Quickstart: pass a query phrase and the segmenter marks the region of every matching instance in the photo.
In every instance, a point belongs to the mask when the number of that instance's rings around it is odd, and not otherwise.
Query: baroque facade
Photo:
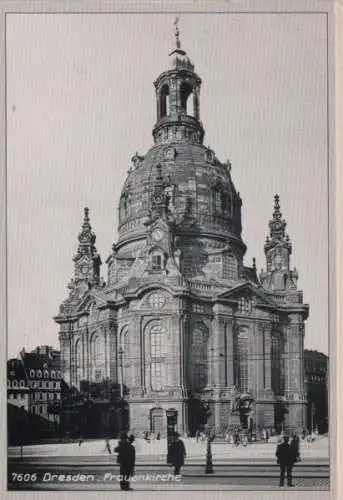
[[[204,130],[200,117],[200,90],[202,82],[186,52],[182,50],[176,32],[176,48],[170,55],[170,69],[160,74],[154,83],[156,94],[157,120],[153,130],[154,144],[145,155],[134,154],[120,197],[118,238],[107,261],[107,282],[100,275],[102,262],[95,246],[96,237],[90,225],[89,210],[85,208],[77,253],[74,257],[74,276],[69,284],[69,296],[62,304],[55,319],[59,326],[62,377],[69,384],[79,388],[81,380],[100,381],[106,379],[121,384],[123,397],[127,400],[131,430],[166,432],[166,412],[174,409],[178,431],[194,433],[199,426],[199,410],[205,403],[211,410],[209,425],[216,430],[225,429],[243,419],[238,408],[246,408],[250,420],[256,427],[284,425],[290,429],[302,429],[305,421],[306,401],[304,390],[303,357],[304,323],[309,311],[297,286],[298,272],[289,266],[292,247],[280,209],[279,196],[275,196],[273,213],[269,225],[270,233],[265,242],[266,269],[257,275],[255,260],[250,268],[242,261],[247,248],[242,239],[241,212],[243,202],[232,181],[230,161],[222,163],[211,148],[203,146]]]

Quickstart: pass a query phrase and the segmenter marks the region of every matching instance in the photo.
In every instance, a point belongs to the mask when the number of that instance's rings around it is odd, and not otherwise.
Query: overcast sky
[[[57,327],[52,318],[67,295],[66,286],[73,274],[72,258],[76,251],[84,205],[89,206],[92,226],[97,236],[97,246],[105,262],[117,237],[117,208],[121,189],[134,152],[145,154],[152,144],[151,132],[156,118],[156,103],[153,82],[160,72],[169,67],[168,53],[174,48],[173,26],[174,16],[162,14],[22,15],[7,15],[8,265],[8,356],[16,356],[20,348],[31,349],[40,344],[58,345]],[[263,247],[273,209],[273,195],[280,194],[281,210],[288,223],[287,229],[293,245],[291,265],[299,271],[299,287],[304,293],[304,302],[310,303],[310,315],[306,325],[305,347],[328,352],[328,246],[326,52],[326,23],[324,15],[306,14],[231,14],[181,15],[180,36],[182,46],[189,54],[202,81],[200,114],[206,131],[204,145],[210,145],[221,161],[232,160],[232,179],[243,200],[242,215],[244,241],[248,248],[244,263],[251,265],[252,257],[256,257],[258,270],[265,266]],[[107,278],[104,264],[102,274]]]

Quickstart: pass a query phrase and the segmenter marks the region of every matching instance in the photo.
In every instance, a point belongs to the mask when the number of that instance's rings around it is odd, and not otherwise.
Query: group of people
[[[295,463],[301,460],[300,455],[300,439],[296,434],[292,434],[291,439],[286,435],[282,435],[282,442],[277,445],[276,454],[277,463],[280,468],[280,481],[279,486],[283,488],[286,475],[287,479],[287,486],[291,487],[294,486],[292,482],[292,470]],[[122,433],[118,445],[114,450],[117,455],[117,460],[120,470],[120,488],[123,490],[131,490],[130,483],[130,479],[134,474],[136,457],[135,448],[133,445],[135,439],[133,435],[128,436],[126,433]],[[173,474],[176,476],[180,475],[182,466],[184,465],[186,456],[186,448],[178,433],[175,433],[171,442],[168,448],[167,463],[173,467]],[[111,452],[109,441],[106,441],[106,446],[110,454]]]
[[[117,463],[119,464],[120,482],[120,486],[121,490],[133,490],[130,486],[130,479],[134,474],[136,458],[135,447],[132,445],[135,439],[133,435],[128,436],[126,433],[123,433],[120,438],[118,445],[114,450],[117,455]],[[173,474],[177,477],[181,472],[181,468],[184,464],[186,453],[186,449],[184,443],[180,438],[179,434],[175,433],[169,447],[168,452],[167,461],[173,468]],[[112,453],[108,439],[106,442],[106,447],[110,454]]]

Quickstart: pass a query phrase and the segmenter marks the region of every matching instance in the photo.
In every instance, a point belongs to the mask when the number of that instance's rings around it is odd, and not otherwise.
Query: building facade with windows
[[[204,128],[200,118],[200,91],[202,82],[186,52],[182,50],[177,32],[176,48],[170,55],[170,67],[159,75],[154,83],[156,95],[156,123],[152,129],[154,144],[145,155],[134,154],[120,197],[118,238],[107,261],[106,283],[100,273],[102,262],[95,245],[96,237],[90,225],[89,210],[85,209],[77,252],[74,257],[74,275],[68,286],[69,294],[54,319],[59,326],[62,377],[71,386],[79,387],[82,380],[99,381],[106,379],[119,383],[128,406],[131,429],[165,433],[167,424],[166,411],[175,413],[177,430],[193,434],[200,425],[198,409],[208,406],[211,414],[209,425],[219,431],[237,423],[253,422],[256,427],[284,425],[290,429],[302,429],[305,421],[306,397],[304,390],[303,357],[304,326],[309,310],[297,286],[298,274],[290,262],[292,247],[281,212],[278,194],[274,199],[274,209],[269,225],[269,234],[264,244],[266,267],[258,276],[255,261],[248,267],[244,262],[246,246],[242,239],[241,211],[242,200],[233,183],[231,162],[221,162],[211,148],[204,145]]]
[[[21,351],[21,361],[25,370],[29,392],[29,401],[28,412],[38,416],[51,422],[58,426],[60,417],[58,413],[52,411],[52,407],[60,403],[61,391],[60,352],[49,346],[40,346],[30,352]]]
[[[16,406],[28,412],[29,410],[29,388],[25,370],[23,364],[19,359],[14,358],[7,361],[7,400],[9,404]]]

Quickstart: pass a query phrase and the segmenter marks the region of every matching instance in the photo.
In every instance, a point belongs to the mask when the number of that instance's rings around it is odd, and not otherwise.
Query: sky
[[[8,357],[16,356],[23,346],[28,350],[44,343],[58,347],[58,328],[53,319],[68,291],[66,287],[73,274],[72,256],[76,253],[84,206],[89,206],[92,227],[97,236],[97,247],[104,263],[117,237],[118,200],[134,152],[145,154],[153,144],[151,132],[156,118],[156,103],[153,80],[170,65],[168,54],[174,49],[173,14],[16,14],[7,16],[6,36],[7,92],[7,231],[8,265]],[[298,285],[311,309],[305,332],[305,347],[328,353],[328,273],[327,96],[326,25],[325,16],[316,14],[182,14],[179,25],[181,45],[189,54],[202,81],[200,100],[200,115],[206,131],[204,143],[211,146],[220,160],[232,162],[232,179],[243,200],[242,213],[243,239],[248,248],[244,264],[250,265],[254,256],[259,270],[266,267],[263,248],[273,210],[273,196],[278,192],[282,211],[293,246],[291,265],[299,271]],[[108,278],[105,263],[101,273]]]

